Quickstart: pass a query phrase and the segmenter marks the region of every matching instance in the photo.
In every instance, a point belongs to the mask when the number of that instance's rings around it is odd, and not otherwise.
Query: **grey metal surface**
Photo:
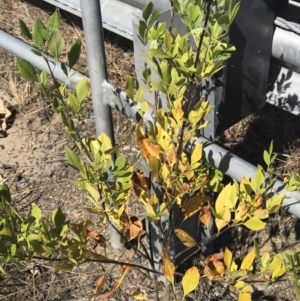
[[[230,43],[236,46],[237,51],[233,53],[232,58],[227,62],[227,66],[224,71],[226,76],[224,83],[225,89],[221,104],[218,109],[220,125],[219,132],[221,132],[225,129],[234,124],[254,111],[264,106],[266,99],[268,74],[271,55],[273,31],[273,24],[275,17],[275,0],[242,0],[240,9],[230,29]]]
[[[276,26],[276,28],[273,39],[272,52],[272,56],[280,61],[281,64],[300,71],[300,25],[299,28],[299,35],[293,31],[287,30]]]
[[[88,64],[92,95],[93,106],[95,117],[97,135],[103,132],[107,134],[114,141],[113,126],[110,107],[103,102],[103,91],[100,83],[107,79],[107,70],[102,25],[100,4],[98,0],[88,0],[90,1],[81,0],[82,17],[83,25],[86,47]]]
[[[130,5],[124,2],[116,0],[97,0],[101,2],[102,15],[103,27],[124,37],[132,40],[132,13],[141,11],[141,9]],[[42,0],[80,17],[81,16],[80,0]]]
[[[269,84],[267,96],[267,102],[268,102],[295,115],[300,115],[300,74],[294,71],[275,64],[272,65],[270,69]]]
[[[0,47],[4,49],[12,54],[29,62],[34,66],[41,70],[44,70],[49,73],[49,69],[43,57],[35,55],[31,50],[35,48],[1,30],[0,31]],[[57,65],[53,72],[56,79],[67,83],[68,86],[74,89],[77,83],[80,79],[84,77],[81,73],[77,72],[77,74],[74,69],[70,69],[67,67],[70,73],[75,73],[75,75],[68,80],[66,76],[61,69],[61,65],[60,62],[57,62]],[[51,67],[54,65],[51,62],[54,62],[54,58],[48,56]]]

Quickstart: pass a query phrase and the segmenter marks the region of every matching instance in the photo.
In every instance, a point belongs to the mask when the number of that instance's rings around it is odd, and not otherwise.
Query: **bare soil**
[[[14,114],[8,125],[7,137],[0,139],[0,181],[4,180],[10,185],[14,202],[22,213],[26,214],[33,204],[38,204],[45,214],[50,214],[54,208],[61,206],[73,222],[78,222],[84,219],[92,219],[98,230],[108,238],[108,234],[101,222],[81,209],[88,202],[79,191],[73,180],[78,176],[66,163],[65,148],[74,146],[64,131],[59,119],[53,114],[50,104],[44,102],[40,92],[36,86],[21,79],[17,70],[15,57],[0,48],[0,97]],[[262,153],[273,139],[274,149],[278,156],[276,163],[276,170],[278,177],[283,178],[293,172],[299,172],[300,164],[300,118],[268,105],[264,109],[251,115],[226,131],[217,141],[238,155],[254,164],[262,164]],[[0,277],[0,300],[88,300],[94,290],[97,279],[103,274],[104,268],[109,272],[110,277],[103,288],[107,290],[120,275],[120,267],[106,266],[94,263],[86,264],[69,273],[58,272],[53,270],[50,263],[37,261],[35,271],[29,266],[23,273],[12,267],[13,276],[8,279]],[[0,28],[22,40],[17,21],[21,18],[30,28],[37,17],[45,21],[55,8],[37,0],[23,1],[0,0]],[[108,80],[114,85],[123,89],[128,75],[134,75],[133,47],[131,42],[104,30],[108,70]],[[261,238],[267,242],[263,247],[269,251],[285,249],[299,240],[298,221],[282,212],[282,215],[273,219]],[[134,123],[113,111],[114,127],[116,138],[116,143],[123,146],[123,151],[135,162],[140,158],[133,139]],[[153,285],[146,276],[133,271],[110,300],[133,300],[130,293],[138,288],[148,294],[150,301],[153,294]],[[253,285],[258,288],[253,300],[296,300],[288,282],[280,282],[268,287],[259,283]],[[84,38],[80,19],[61,11],[62,21],[62,32],[68,46],[78,37]],[[205,283],[191,297],[196,300],[219,300],[233,300],[231,295],[223,294],[224,288],[218,284],[212,285]],[[135,252],[126,250],[119,251],[107,246],[111,258],[138,263],[143,261]],[[91,101],[86,103],[86,119],[80,130],[91,134],[95,133]],[[238,235],[240,254],[244,254],[248,247],[247,237],[238,232],[222,239],[231,240]],[[79,62],[75,67],[82,73],[88,73],[84,46]],[[158,289],[162,298],[163,286]]]

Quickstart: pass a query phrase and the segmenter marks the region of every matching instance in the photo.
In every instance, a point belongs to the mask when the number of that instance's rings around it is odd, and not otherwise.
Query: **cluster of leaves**
[[[285,196],[273,189],[274,180],[272,165],[275,159],[272,147],[263,153],[267,167],[266,171],[259,165],[256,175],[251,179],[244,177],[240,184],[235,180],[223,187],[221,173],[203,160],[203,145],[197,142],[198,132],[209,123],[205,120],[211,108],[207,99],[197,96],[197,87],[220,71],[235,48],[229,44],[228,30],[239,8],[239,2],[232,0],[181,0],[171,0],[173,16],[170,29],[163,23],[157,24],[158,13],[153,11],[153,6],[150,2],[143,11],[139,27],[139,40],[150,49],[144,55],[146,63],[143,73],[143,80],[149,91],[166,96],[166,106],[161,106],[158,96],[151,104],[143,98],[144,92],[141,87],[135,92],[133,78],[129,77],[126,83],[126,93],[134,101],[141,118],[135,130],[138,145],[149,170],[148,175],[128,165],[125,156],[117,156],[118,148],[113,146],[109,137],[103,133],[98,137],[81,137],[73,119],[83,120],[84,99],[89,95],[89,84],[86,77],[79,81],[74,92],[67,92],[66,86],[54,79],[54,72],[64,48],[64,41],[59,32],[60,17],[56,11],[50,18],[46,27],[38,18],[31,31],[20,19],[21,33],[33,43],[33,51],[36,55],[43,56],[48,65],[50,78],[45,70],[38,74],[30,63],[18,58],[19,71],[24,78],[38,82],[45,97],[53,106],[54,111],[60,116],[66,131],[77,145],[77,153],[67,148],[66,153],[69,164],[81,174],[76,183],[91,201],[92,207],[86,209],[93,213],[110,220],[127,241],[145,234],[141,221],[135,217],[127,215],[127,208],[132,188],[145,207],[147,220],[156,226],[161,244],[162,273],[174,288],[177,263],[172,256],[174,236],[178,237],[187,250],[195,247],[198,251],[226,230],[241,225],[252,231],[263,230],[270,214],[277,213]],[[92,258],[104,262],[113,262],[105,256],[95,252],[95,246],[99,245],[106,248],[104,237],[92,229],[88,220],[73,226],[59,207],[50,217],[44,217],[38,207],[34,206],[26,219],[22,218],[11,200],[8,187],[3,183],[0,189],[0,255],[6,262],[13,261],[22,264],[36,256],[59,259],[61,264],[55,267],[59,269],[69,269]],[[239,265],[235,262],[234,254],[227,248],[222,252],[209,255],[204,262],[200,262],[201,271],[196,267],[189,268],[182,277],[183,299],[198,286],[200,279],[205,277],[212,281],[227,281],[230,291],[237,293],[240,301],[251,300],[252,287],[247,282],[247,278],[261,276],[267,281],[274,281],[288,273],[296,286],[296,294],[300,294],[299,283],[300,251],[287,251],[272,257],[269,253],[260,254],[258,244],[254,241],[254,248],[246,255]],[[207,230],[208,236],[206,240],[199,242],[181,228],[183,222],[195,215]],[[69,67],[62,63],[60,67],[68,79],[74,74],[71,70],[79,58],[81,42],[78,38],[67,51]],[[130,269],[128,265],[123,271],[122,277],[115,283],[110,291],[99,296],[105,299],[115,292]],[[295,175],[285,183],[288,190],[300,189],[300,176]],[[173,19],[179,16],[186,27],[186,33],[180,34],[172,25]],[[97,280],[96,291],[98,295],[105,280],[106,273]],[[161,273],[154,270],[153,254],[146,254],[154,273]],[[142,293],[134,291],[133,296],[137,299],[146,299]],[[219,192],[215,201],[208,192]],[[162,219],[168,219],[168,227],[162,227]],[[95,243],[92,249],[88,244],[89,239]],[[212,233],[215,224],[218,232]]]
[[[85,260],[86,253],[89,252],[87,248],[88,234],[87,228],[91,222],[85,221],[79,224],[72,224],[67,220],[66,215],[60,208],[55,209],[51,216],[43,217],[40,208],[34,204],[27,219],[22,218],[13,204],[8,186],[4,182],[0,187],[0,257],[5,258],[5,265],[1,268],[1,272],[6,275],[5,266],[11,261],[22,267],[34,257],[39,256],[46,258],[57,255],[61,263],[55,267],[61,269],[71,268]]]
[[[148,49],[144,56],[146,62],[142,79],[150,92],[155,91],[165,95],[167,100],[166,107],[160,105],[157,99],[151,104],[143,98],[144,91],[141,86],[134,95],[133,79],[128,78],[126,85],[126,93],[133,99],[142,118],[137,125],[135,133],[139,147],[149,169],[149,176],[139,171],[134,171],[133,184],[137,195],[145,206],[148,221],[153,222],[159,230],[164,274],[174,288],[175,264],[168,251],[174,247],[172,238],[175,234],[188,249],[194,247],[198,250],[221,233],[233,227],[243,226],[253,231],[264,230],[268,216],[278,212],[285,196],[272,188],[275,181],[271,166],[275,159],[272,144],[269,150],[264,152],[264,159],[267,166],[265,171],[260,165],[253,179],[244,177],[240,184],[234,180],[223,188],[221,183],[222,179],[216,172],[211,173],[208,165],[202,160],[203,146],[197,142],[197,133],[209,123],[204,119],[212,108],[203,96],[197,99],[196,88],[223,68],[223,63],[236,48],[229,44],[228,30],[238,10],[239,3],[235,1],[209,1],[205,4],[200,1],[177,1],[173,0],[173,15],[179,15],[187,30],[183,36],[175,29],[167,28],[166,23],[155,24],[158,16],[156,12],[152,13],[152,3],[148,4],[143,13],[139,28],[139,39]],[[239,267],[234,261],[232,253],[226,248],[224,252],[207,256],[202,275],[212,281],[225,280],[232,284],[230,290],[239,294],[239,301],[251,299],[252,287],[243,281],[253,275],[253,266],[255,257],[262,262],[257,247],[247,254]],[[199,244],[187,233],[180,228],[183,222],[197,213],[200,221],[211,235],[212,224],[216,225],[218,232]],[[277,260],[283,256],[278,254],[263,267],[259,262],[260,270],[265,276],[271,273],[270,281],[274,281],[289,270]],[[182,280],[184,295],[196,288],[201,278],[198,270],[194,267],[187,271]],[[164,215],[169,217],[169,228],[162,227],[161,220]],[[207,191],[219,192],[217,199],[213,200],[207,195]],[[297,186],[297,178],[293,176],[293,189]],[[180,212],[180,216],[175,218],[174,211]]]

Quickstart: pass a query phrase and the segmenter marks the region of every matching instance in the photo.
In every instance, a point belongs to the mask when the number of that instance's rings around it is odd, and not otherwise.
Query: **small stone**
[[[22,176],[20,175],[16,175],[13,180],[13,182],[18,182],[22,180]]]
[[[51,150],[52,149],[52,145],[49,144],[45,146],[46,149]]]
[[[3,150],[5,148],[4,145],[0,145],[0,150]]]

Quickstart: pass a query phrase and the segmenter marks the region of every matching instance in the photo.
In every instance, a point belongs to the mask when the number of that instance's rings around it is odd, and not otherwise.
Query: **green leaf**
[[[0,231],[0,237],[5,240],[9,241],[13,243],[14,243],[18,242],[16,241],[16,237],[15,236],[7,226],[4,226]]]
[[[298,299],[300,299],[300,287],[298,284],[295,289],[295,292]]]
[[[223,29],[227,31],[228,28],[230,24],[230,20],[228,16],[227,15],[223,15],[219,17],[217,22]]]
[[[231,11],[230,14],[230,23],[232,23],[238,12],[240,5],[240,1],[238,1],[234,6]]]
[[[269,153],[265,150],[264,149],[263,155],[264,161],[268,167],[270,164],[270,158]]]
[[[81,50],[81,40],[79,37],[77,40],[73,42],[73,43],[70,47],[68,53],[68,57],[69,67],[72,68],[77,62],[80,56]]]
[[[45,253],[45,250],[42,245],[38,242],[34,240],[33,240],[29,242],[31,243],[30,244],[32,248],[36,254],[41,254]]]
[[[116,170],[121,170],[125,167],[126,163],[126,156],[122,155],[123,156],[118,156],[115,162],[115,167],[118,169]]]
[[[80,160],[77,154],[72,151],[71,149],[67,148],[66,151],[66,156],[69,163],[73,168],[79,171],[81,166],[80,161]]]
[[[59,29],[60,23],[60,18],[58,13],[57,10],[49,17],[48,24],[48,28],[51,33]]]
[[[28,80],[33,81],[38,81],[38,77],[32,65],[28,62],[20,58],[17,58],[17,65],[20,73],[22,77]]]
[[[62,36],[57,32],[53,32],[48,43],[48,49],[49,51],[53,56],[56,61],[58,60],[64,47],[64,40]]]
[[[40,221],[39,220],[41,219],[42,215],[42,213],[39,207],[38,206],[34,206],[31,211],[31,215],[36,218],[36,220]]]
[[[142,12],[142,15],[145,21],[147,22],[147,21],[151,14],[153,9],[153,3],[151,2],[149,2],[145,7]]]
[[[76,90],[76,95],[80,103],[87,97],[90,91],[90,89],[89,80],[85,77],[84,76],[81,80],[80,79],[76,85],[75,92]]]
[[[46,28],[40,19],[36,19],[36,20],[33,26],[32,31],[32,37],[36,45],[40,47],[43,47],[45,43],[45,40],[42,34],[42,29],[46,30]]]
[[[165,94],[167,93],[167,92],[164,86],[159,82],[151,82],[151,86],[161,92]]]
[[[77,113],[80,109],[80,103],[78,99],[73,93],[69,93],[68,98],[67,104],[70,105]]]
[[[39,241],[41,238],[41,236],[37,234],[30,234],[26,237],[27,241],[34,241],[32,240]]]
[[[49,41],[50,39],[51,34],[45,29],[41,29],[41,32],[43,37],[45,41]]]
[[[128,76],[126,80],[125,91],[126,95],[130,98],[133,99],[134,85],[134,78],[132,76]]]
[[[85,184],[85,188],[92,197],[94,200],[94,201],[98,202],[100,200],[100,196],[99,191],[90,184],[91,183],[86,182]]]
[[[46,86],[46,85],[48,81],[48,73],[44,70],[43,70],[40,75],[40,82],[44,85],[42,86]]]
[[[32,40],[32,36],[30,32],[30,31],[25,23],[20,19],[19,20],[19,24],[21,32],[22,35],[30,40]]]
[[[243,223],[246,227],[250,229],[250,230],[257,231],[261,230],[265,228],[266,223],[262,221],[256,217],[251,217],[251,218],[244,223]]]
[[[142,101],[143,100],[144,92],[143,88],[141,87],[140,86],[136,93],[134,100],[137,104],[138,103]]]
[[[0,240],[0,257],[7,255],[8,252],[6,251],[8,251],[6,246],[2,240]]]
[[[31,49],[31,53],[32,52],[36,55],[42,57],[43,55],[41,52],[35,49]]]
[[[61,230],[66,220],[66,214],[60,209],[62,208],[58,208],[54,210],[52,214],[52,220],[56,227],[59,231]]]
[[[4,181],[0,186],[0,197],[2,197],[9,203],[11,203],[11,197],[10,190],[6,183]]]
[[[66,76],[68,77],[68,70],[65,64],[63,63],[61,63],[61,69]]]
[[[173,58],[172,55],[168,54],[161,49],[151,49],[149,50],[149,54],[151,57],[155,57],[161,59]]]

